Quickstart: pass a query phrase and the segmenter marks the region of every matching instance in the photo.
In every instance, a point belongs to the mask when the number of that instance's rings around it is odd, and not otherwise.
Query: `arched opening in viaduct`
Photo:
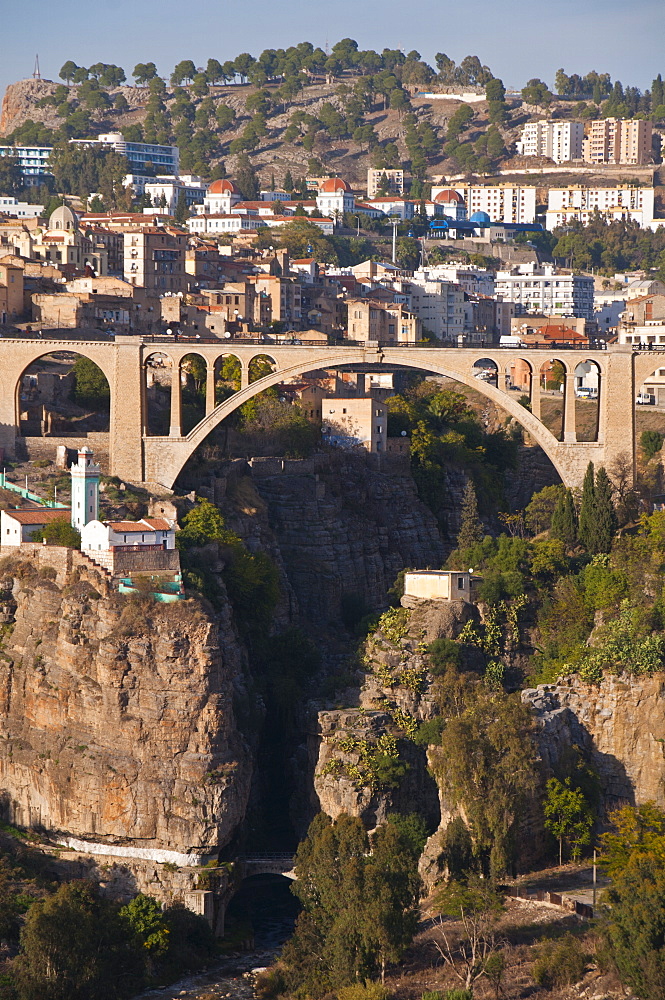
[[[15,382],[14,393],[15,425],[19,434],[24,440],[31,457],[40,458],[45,446],[40,446],[36,439],[45,438],[72,439],[72,448],[91,435],[96,436],[97,450],[107,453],[111,403],[111,388],[108,377],[95,361],[82,352],[66,350],[42,353],[23,368]],[[49,448],[49,457],[54,457],[53,448]]]
[[[291,891],[293,881],[281,874],[264,873],[250,875],[241,882],[238,890],[227,904],[224,921],[224,938],[236,942],[241,948],[246,941],[251,948],[262,950],[277,949],[290,937],[302,907]]]
[[[599,440],[600,422],[601,395],[605,392],[600,367],[597,362],[591,359],[584,359],[577,364],[574,369],[575,385],[575,422],[578,441],[595,441]]]
[[[165,436],[169,434],[174,362],[170,355],[161,351],[157,351],[145,357],[144,366],[144,411],[145,433],[149,435]]]
[[[208,391],[214,396],[214,386],[208,386],[207,365],[206,359],[200,355],[192,352],[181,358],[179,366],[178,381],[181,399],[181,433],[186,436],[205,416],[213,407],[207,408],[207,399]]]

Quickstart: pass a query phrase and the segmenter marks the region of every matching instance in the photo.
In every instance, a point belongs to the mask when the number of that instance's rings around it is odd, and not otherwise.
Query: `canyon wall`
[[[534,711],[538,724],[538,744],[545,766],[550,770],[567,747],[577,745],[585,750],[599,776],[605,809],[609,811],[623,804],[639,804],[650,800],[665,809],[665,675],[634,676],[606,676],[597,684],[586,684],[576,676],[561,679],[556,683],[522,691],[522,698]]]
[[[60,585],[43,566],[39,572],[33,563],[12,559],[3,562],[2,577],[6,624],[0,668],[0,780],[5,817],[18,825],[44,828],[57,836],[116,846],[116,853],[191,864],[229,841],[244,816],[252,768],[248,747],[236,728],[232,705],[233,685],[240,683],[241,652],[228,612],[213,619],[196,600],[168,606],[101,592],[72,573]]]

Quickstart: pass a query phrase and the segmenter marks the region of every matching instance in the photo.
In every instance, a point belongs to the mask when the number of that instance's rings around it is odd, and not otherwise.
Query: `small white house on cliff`
[[[410,599],[434,601],[464,601],[472,604],[477,598],[478,587],[482,581],[479,577],[474,576],[472,570],[463,571],[455,570],[427,570],[406,572],[404,576],[404,598]]]
[[[96,520],[88,522],[81,530],[81,550],[91,554],[97,552],[110,552],[116,549],[129,547],[133,549],[150,548],[165,550],[175,549],[175,528],[166,518],[145,518],[136,522],[124,521],[103,522]]]

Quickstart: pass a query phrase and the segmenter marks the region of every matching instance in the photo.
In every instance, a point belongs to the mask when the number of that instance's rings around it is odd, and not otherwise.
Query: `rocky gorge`
[[[114,593],[106,576],[79,555],[49,546],[29,546],[1,562],[2,650],[0,658],[0,787],[4,820],[42,831],[51,842],[70,847],[72,872],[94,874],[111,893],[127,895],[133,886],[165,900],[182,899],[210,883],[199,877],[206,861],[228,863],[253,844],[293,848],[316,812],[357,815],[371,829],[393,812],[418,812],[431,832],[420,866],[428,886],[441,875],[442,834],[465,807],[443,792],[432,771],[437,750],[425,727],[435,719],[440,680],[427,651],[435,641],[457,640],[487,622],[487,606],[403,600],[403,606],[387,611],[362,644],[340,623],[346,609],[386,609],[386,593],[403,567],[440,567],[451,546],[403,467],[384,472],[349,456],[326,459],[232,461],[199,489],[212,498],[249,553],[266,553],[276,570],[280,585],[272,626],[276,635],[298,628],[320,647],[321,664],[286,718],[274,713],[268,687],[257,673],[256,654],[225,588],[226,552],[214,542],[197,554],[217,584],[215,601],[194,597],[174,606]],[[663,801],[663,678],[607,677],[593,686],[573,677],[522,692],[534,716],[542,775],[550,775],[567,747],[580,746],[599,775],[605,813],[621,802]],[[464,487],[463,473],[450,469],[447,502],[454,511]],[[504,622],[505,649],[515,662],[525,655]],[[481,670],[481,651],[464,641],[466,668]],[[537,855],[543,830],[529,828],[530,857]],[[228,880],[220,877],[218,888],[228,895]]]

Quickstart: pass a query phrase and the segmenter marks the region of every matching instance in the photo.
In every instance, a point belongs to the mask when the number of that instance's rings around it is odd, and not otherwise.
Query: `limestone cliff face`
[[[88,584],[69,581],[62,587],[23,564],[1,583],[5,594],[12,590],[15,622],[12,633],[5,636],[0,669],[0,785],[6,816],[18,824],[36,827],[86,840],[158,851],[207,852],[227,843],[243,818],[251,777],[250,754],[236,728],[232,708],[232,692],[240,674],[241,653],[229,618],[213,621],[195,601],[165,606],[97,592]]]
[[[566,747],[575,744],[586,749],[599,775],[605,808],[609,811],[621,804],[654,801],[661,807],[665,806],[665,675],[660,674],[648,677],[607,676],[597,685],[586,684],[576,676],[561,679],[556,685],[544,685],[522,692],[523,700],[532,707],[539,723],[539,745],[544,764],[550,768]]]
[[[411,475],[386,475],[367,468],[365,463],[350,456],[340,456],[329,468],[313,474],[253,475],[256,488],[267,505],[268,518],[279,548],[288,579],[296,596],[301,617],[309,622],[320,623],[339,618],[343,595],[358,595],[370,607],[385,607],[386,593],[403,567],[439,567],[446,556],[435,518],[418,497]]]

